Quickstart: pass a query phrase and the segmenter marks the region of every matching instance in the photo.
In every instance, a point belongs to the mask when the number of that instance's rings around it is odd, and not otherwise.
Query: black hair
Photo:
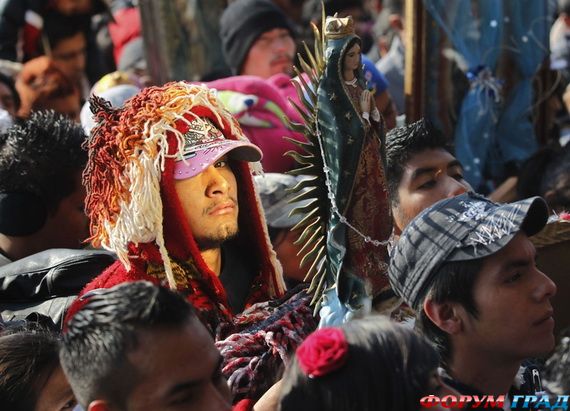
[[[20,97],[15,87],[15,83],[13,79],[5,74],[0,72],[0,83],[1,83],[7,86],[11,93],[14,99],[15,111],[18,111],[20,107],[21,103]]]
[[[55,212],[62,199],[70,195],[77,188],[75,180],[77,173],[81,173],[87,161],[87,152],[81,147],[86,137],[81,126],[69,119],[52,111],[39,111],[32,113],[30,117],[13,126],[4,134],[0,136],[0,191],[7,192],[24,192],[33,194],[41,199],[49,212]]]
[[[418,316],[418,320],[417,325],[419,329],[428,339],[436,349],[441,357],[443,365],[447,366],[452,354],[452,347],[448,334],[433,323],[426,314],[423,308],[423,304],[427,298],[438,304],[449,302],[459,303],[471,315],[476,319],[478,316],[478,310],[474,299],[473,292],[475,284],[483,265],[483,259],[473,259],[475,260],[445,262],[436,272],[431,286],[427,292],[424,298],[419,297],[421,301]]]
[[[127,354],[137,349],[139,332],[160,328],[176,328],[184,325],[197,317],[192,307],[181,295],[167,289],[142,281],[121,284],[109,289],[93,290],[91,296],[85,294],[86,303],[71,318],[64,333],[60,356],[62,366],[79,403],[86,409],[90,402],[97,399],[104,399],[122,408],[128,395],[136,383],[135,366],[129,363]]]
[[[562,334],[562,337],[559,344],[550,358],[546,362],[542,375],[543,375],[544,383],[545,387],[550,394],[557,395],[562,395],[567,394],[570,390],[570,329],[566,329]]]
[[[8,409],[12,411],[27,411],[35,409],[39,395],[53,371],[59,366],[58,349],[58,335],[46,329],[34,327],[30,325],[22,325],[24,326],[8,327],[0,333],[0,403],[4,409]]]
[[[44,45],[42,43],[40,49],[41,47],[43,53],[49,55],[48,51],[50,51],[57,47],[60,42],[75,36],[79,33],[83,33],[87,42],[85,34],[88,23],[84,17],[78,16],[63,16],[58,14],[53,16],[53,18],[45,19],[46,23],[43,29],[43,36],[50,48],[50,50],[43,50]]]
[[[352,321],[341,326],[349,346],[345,365],[341,368],[323,376],[312,378],[304,374],[296,357],[286,371],[281,389],[281,411],[301,410],[324,411],[368,410],[395,411],[414,411],[418,409],[420,398],[428,394],[431,375],[437,368],[439,359],[435,350],[420,336],[410,329],[379,316],[373,316],[365,319]]]
[[[453,153],[452,148],[447,137],[428,120],[422,119],[408,125],[397,127],[389,131],[386,136],[386,175],[390,197],[393,205],[399,204],[398,188],[402,178],[407,162],[415,155],[423,151],[430,149],[441,149]]]

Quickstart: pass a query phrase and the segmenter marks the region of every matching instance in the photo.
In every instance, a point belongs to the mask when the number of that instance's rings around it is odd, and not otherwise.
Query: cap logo
[[[222,132],[208,119],[194,118],[189,124],[190,128],[184,135],[184,148],[182,151],[182,157],[177,160],[193,158],[195,156],[197,151],[217,149],[216,148],[225,144],[226,140]]]
[[[489,217],[484,221],[478,224],[474,231],[470,234],[465,244],[466,245],[487,245],[497,241],[502,238],[511,234],[517,231],[519,227],[513,222],[515,220],[518,209],[516,207],[507,214],[493,215]]]
[[[487,203],[481,201],[471,202],[468,203],[461,200],[460,205],[467,209],[458,217],[458,221],[462,222],[469,221],[479,221],[484,218],[488,214],[485,211]]]

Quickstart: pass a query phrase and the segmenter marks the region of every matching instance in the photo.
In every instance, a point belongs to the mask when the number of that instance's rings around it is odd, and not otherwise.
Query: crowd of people
[[[570,329],[555,328],[555,317],[570,327],[569,313],[557,312],[553,297],[570,291],[567,283],[556,284],[537,262],[537,237],[554,225],[570,233],[570,150],[565,125],[570,112],[566,84],[552,90],[559,103],[552,138],[519,168],[514,187],[507,193],[477,194],[464,175],[464,165],[455,157],[452,139],[426,118],[408,122],[405,117],[404,79],[405,21],[403,1],[326,0],[322,2],[289,0],[231,0],[219,18],[219,36],[226,65],[196,81],[152,83],[137,0],[7,0],[0,3],[0,408],[20,411],[211,410],[375,410],[402,411],[461,408],[456,401],[487,399],[499,410],[523,409],[521,398],[568,407],[570,388]],[[550,38],[550,64],[565,84],[570,80],[570,1],[561,0]],[[303,51],[300,41],[308,39],[308,20],[318,27],[315,51]]]

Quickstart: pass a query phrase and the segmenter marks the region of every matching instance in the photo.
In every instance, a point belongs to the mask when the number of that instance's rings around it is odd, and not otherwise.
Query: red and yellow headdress
[[[228,138],[246,140],[236,120],[219,104],[214,92],[206,87],[180,82],[173,82],[160,87],[149,87],[127,101],[122,109],[113,109],[102,99],[94,97],[92,107],[97,125],[88,144],[89,160],[84,175],[84,180],[87,190],[86,209],[90,218],[91,242],[96,246],[101,246],[116,253],[121,262],[129,269],[130,265],[129,257],[133,245],[154,242],[160,251],[169,285],[175,289],[175,282],[165,243],[163,228],[163,202],[161,196],[161,181],[167,160],[180,156],[184,148],[184,136],[191,123],[212,121]]]

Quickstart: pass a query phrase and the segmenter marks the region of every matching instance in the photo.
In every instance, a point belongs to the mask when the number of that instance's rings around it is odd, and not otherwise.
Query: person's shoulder
[[[100,289],[107,289],[122,283],[149,279],[142,270],[131,267],[131,270],[127,270],[121,261],[117,260],[106,268],[98,275],[85,285],[75,300],[68,309],[65,322],[68,322],[82,306],[82,302],[88,294]]]
[[[77,294],[78,288],[90,281],[116,260],[114,254],[101,250],[89,250],[56,248],[45,250],[21,259],[7,263],[0,268],[0,284],[9,284],[6,291],[22,293],[26,290],[25,294],[32,298],[47,298],[54,295],[70,295]],[[44,283],[50,285],[44,288]]]
[[[0,311],[6,314],[8,318],[22,319],[33,313],[38,313],[50,317],[55,324],[61,324],[66,310],[80,290],[116,260],[112,253],[100,250],[60,249],[49,249],[9,263],[0,267]]]
[[[84,287],[80,294],[81,295],[96,289],[103,288],[110,288],[121,283],[131,281],[135,281],[139,274],[138,269],[133,273],[126,269],[122,262],[117,260],[103,271]]]

